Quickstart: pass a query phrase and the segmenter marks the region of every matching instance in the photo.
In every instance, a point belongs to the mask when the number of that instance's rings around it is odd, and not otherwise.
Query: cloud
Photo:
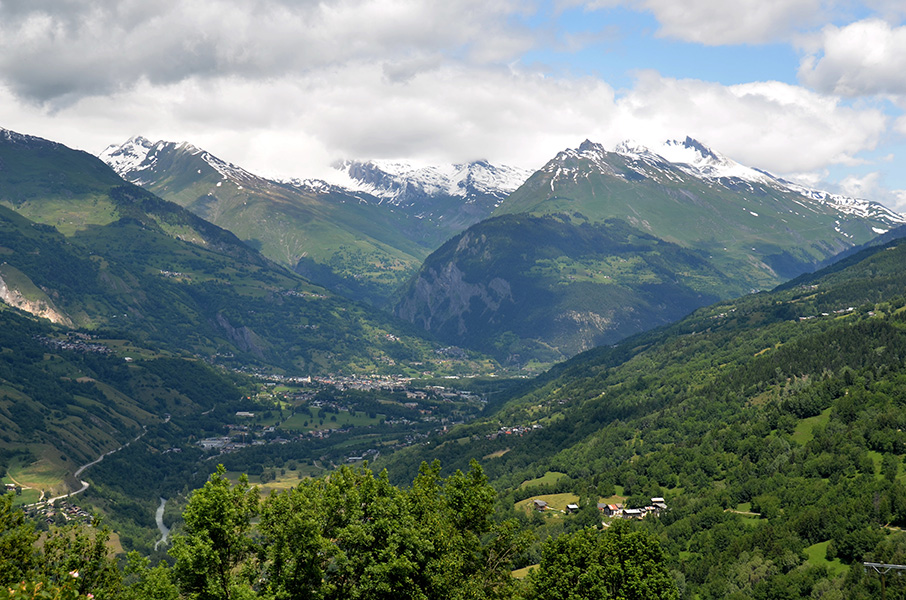
[[[895,27],[881,19],[867,19],[842,27],[829,25],[805,44],[806,54],[801,62],[798,74],[802,82],[818,90],[850,97],[863,95],[892,94],[900,95],[906,93],[906,79],[902,76],[906,68],[906,26]]]
[[[659,36],[688,42],[693,42],[711,46],[730,44],[758,44],[789,40],[798,31],[812,27],[824,22],[836,2],[832,0],[737,0],[730,2],[723,0],[595,0],[588,2],[564,0],[566,5],[583,5],[590,10],[609,9],[621,5],[650,12],[660,24]]]
[[[791,34],[801,28],[821,23],[826,13],[824,5],[828,3],[820,0],[739,0],[732,2],[721,0],[694,0],[679,2],[672,0],[643,0],[642,5],[652,12],[661,24],[660,35],[674,39],[710,45],[753,43],[765,43],[788,39]]]
[[[665,78],[653,72],[641,72],[634,88],[618,100],[618,115],[610,136],[615,134],[635,137],[644,143],[662,142],[669,137],[692,136],[740,162],[778,173],[818,170],[829,164],[853,164],[858,162],[857,153],[875,148],[888,125],[886,116],[877,109],[857,109],[844,106],[836,99],[781,82],[765,82],[728,86],[696,80],[681,80]]]
[[[188,141],[251,170],[268,175],[321,176],[334,158],[416,158],[429,163],[482,158],[536,169],[564,148],[577,146],[585,137],[611,145],[630,137],[649,144],[690,135],[741,162],[779,173],[817,173],[829,166],[858,164],[860,152],[875,148],[889,123],[883,113],[872,107],[846,107],[832,96],[776,81],[730,86],[692,79],[671,79],[651,70],[637,73],[634,84],[617,95],[608,83],[593,77],[550,76],[535,68],[522,68],[518,59],[527,47],[561,42],[567,50],[585,47],[584,34],[525,28],[523,17],[536,7],[512,0],[337,0],[332,2],[275,0],[117,1],[91,4],[75,0],[0,1],[0,125],[43,136],[95,153],[134,134],[174,141]],[[763,40],[772,25],[782,34],[810,21],[805,9],[825,9],[819,0],[762,1],[731,15],[721,3],[699,0],[683,3],[684,12],[663,0],[639,0],[630,6],[652,11],[662,22],[662,34],[711,44],[722,40]],[[815,56],[823,39],[815,38]],[[906,119],[896,123],[906,133]]]
[[[885,183],[883,174],[877,171],[873,171],[862,175],[856,175],[852,174],[845,177],[835,186],[836,190],[847,196],[858,198],[864,198],[879,202],[899,212],[906,214],[906,190],[890,189]]]
[[[142,2],[129,0],[102,3],[67,0],[42,0],[34,2],[0,2],[0,76],[15,93],[34,101],[64,105],[84,96],[105,94],[127,89],[143,79],[162,86],[191,78],[236,76],[260,81],[364,59],[402,60],[440,54],[461,60],[481,63],[507,61],[531,44],[530,36],[512,17],[525,10],[516,0],[486,2],[479,0],[341,0],[334,2],[291,2],[284,0],[210,0]]]

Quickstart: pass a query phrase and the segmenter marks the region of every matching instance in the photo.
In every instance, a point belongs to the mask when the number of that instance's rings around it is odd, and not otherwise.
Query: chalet
[[[658,516],[667,509],[667,505],[663,497],[651,497],[651,505],[645,508],[649,511],[653,513]]]
[[[549,505],[545,501],[537,499],[533,501],[534,508],[539,511],[543,511],[547,509]]]
[[[646,514],[644,509],[624,509],[623,512],[623,517],[629,519],[642,519]]]
[[[566,507],[567,513],[574,513],[578,512],[579,508],[579,504],[568,504]]]
[[[612,517],[619,516],[622,510],[620,504],[610,504],[598,503],[599,510],[603,512],[605,516]]]

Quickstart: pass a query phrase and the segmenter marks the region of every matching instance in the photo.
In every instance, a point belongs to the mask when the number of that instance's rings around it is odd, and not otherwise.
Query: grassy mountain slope
[[[142,433],[145,428],[163,422],[167,414],[177,418],[210,409],[217,403],[237,400],[240,394],[231,381],[198,361],[170,358],[134,345],[131,340],[67,332],[0,305],[0,472],[9,467],[24,486],[40,473],[44,474],[47,491],[63,492],[65,483],[77,488],[73,475],[78,466],[119,447]],[[191,373],[190,377],[174,377],[181,371]]]
[[[418,372],[433,364],[435,344],[424,340],[413,328],[385,314],[337,297],[266,259],[231,234],[184,209],[120,179],[94,157],[25,135],[0,139],[5,167],[0,182],[1,203],[43,220],[38,224],[0,205],[2,259],[50,298],[56,307],[77,327],[114,329],[137,341],[175,352],[187,352],[236,366],[268,366],[304,373],[406,371],[408,362],[420,363]],[[60,184],[50,192],[35,183],[20,187],[9,174],[23,170]],[[50,226],[59,222],[59,207],[65,205],[75,224],[66,237]],[[474,368],[468,361],[452,368]],[[49,207],[47,215],[41,209],[43,202]]]
[[[509,215],[486,220],[446,243],[426,261],[395,310],[399,316],[420,325],[449,342],[481,349],[501,359],[524,363],[529,360],[556,361],[599,344],[610,344],[639,331],[675,320],[733,290],[737,295],[745,291],[709,264],[705,257],[644,233],[617,219],[597,224],[575,222],[562,216]]]
[[[587,141],[577,150],[564,151],[537,172],[499,206],[495,214],[529,213],[534,214],[579,213],[595,223],[610,218],[623,219],[651,235],[708,253],[718,268],[756,289],[768,288],[815,267],[822,261],[854,245],[863,243],[891,227],[889,216],[881,212],[865,214],[842,211],[831,203],[814,200],[781,187],[778,181],[765,176],[763,182],[727,177],[704,179],[692,176],[675,165],[657,157],[641,158],[609,151]]]
[[[906,244],[895,241],[884,247],[866,250],[841,269],[829,269],[776,290],[710,306],[671,326],[582,354],[538,379],[533,388],[504,403],[487,419],[456,429],[438,443],[399,453],[385,462],[393,476],[404,480],[421,460],[440,458],[446,468],[461,468],[471,458],[483,459],[485,470],[512,502],[551,492],[573,492],[587,506],[616,492],[631,506],[655,496],[665,496],[673,510],[645,525],[658,533],[691,595],[703,598],[808,597],[816,590],[838,590],[839,597],[873,597],[862,582],[859,561],[898,562],[906,551],[906,538],[895,529],[906,524],[906,441],[903,418],[906,344]],[[502,435],[500,427],[521,428],[522,435]],[[756,579],[740,575],[754,568],[763,569]],[[857,564],[849,578],[844,575],[850,562]],[[560,474],[559,479],[539,478],[547,473]]]
[[[122,175],[161,197],[171,201],[232,232],[275,262],[296,270],[312,280],[355,298],[383,304],[410,275],[432,248],[441,242],[431,228],[405,211],[378,206],[375,198],[365,199],[335,186],[280,183],[254,175],[190,145],[159,142],[151,147],[145,160],[132,168],[123,169]]]

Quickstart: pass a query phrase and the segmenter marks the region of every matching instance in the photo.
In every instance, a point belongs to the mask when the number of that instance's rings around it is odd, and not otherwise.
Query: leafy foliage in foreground
[[[221,465],[202,488],[194,492],[184,513],[184,531],[175,537],[170,553],[176,564],[149,568],[149,561],[131,552],[124,572],[118,571],[104,548],[105,534],[91,536],[76,528],[55,534],[37,551],[33,527],[11,508],[11,495],[0,501],[0,539],[5,553],[0,554],[0,586],[16,585],[23,591],[66,585],[65,595],[35,597],[75,598],[75,592],[99,598],[195,599],[200,600],[317,598],[325,600],[368,599],[464,599],[617,598],[632,600],[653,597],[676,599],[676,589],[665,568],[658,541],[644,530],[633,531],[627,522],[608,532],[585,531],[547,543],[543,562],[526,588],[511,576],[512,563],[529,541],[514,521],[494,519],[495,495],[477,462],[466,474],[459,471],[448,477],[440,477],[440,464],[424,465],[407,491],[390,484],[385,473],[375,476],[370,470],[345,467],[326,478],[303,481],[299,487],[261,499],[244,475],[231,484]],[[578,571],[583,584],[567,595],[551,593],[573,588]],[[74,541],[69,547],[58,542],[69,538]]]

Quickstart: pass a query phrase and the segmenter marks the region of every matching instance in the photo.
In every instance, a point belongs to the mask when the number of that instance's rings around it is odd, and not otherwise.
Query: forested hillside
[[[697,308],[729,295],[736,296],[749,291],[713,266],[704,254],[686,249],[643,232],[618,219],[594,224],[562,214],[551,216],[507,215],[486,220],[448,241],[426,260],[394,309],[397,315],[426,329],[451,344],[478,349],[502,361],[523,365],[533,361],[551,364],[598,345],[614,343],[630,335],[677,320]]]
[[[437,445],[406,450],[385,461],[393,479],[406,478],[423,459],[440,458],[447,468],[460,468],[471,458],[482,459],[487,473],[510,507],[524,499],[559,492],[572,492],[585,508],[616,493],[629,506],[644,506],[653,497],[665,497],[671,510],[644,523],[658,536],[692,598],[874,597],[879,581],[864,578],[861,561],[903,563],[906,541],[898,529],[906,524],[906,479],[904,475],[906,360],[906,244],[895,241],[882,248],[867,250],[838,266],[792,282],[781,289],[702,309],[678,324],[581,355],[540,378],[532,390],[504,403],[490,418],[456,429]],[[503,434],[518,427],[521,435]]]
[[[273,263],[231,233],[122,179],[96,158],[43,139],[6,132],[0,142],[0,258],[0,298],[34,314],[55,314],[56,322],[84,330],[109,329],[156,349],[187,353],[233,367],[288,370],[294,373],[368,373],[404,370],[423,371],[426,364],[444,369],[455,363],[471,372],[479,363],[446,360],[443,368],[433,352],[441,345],[425,339],[423,333],[381,311],[342,298]]]

